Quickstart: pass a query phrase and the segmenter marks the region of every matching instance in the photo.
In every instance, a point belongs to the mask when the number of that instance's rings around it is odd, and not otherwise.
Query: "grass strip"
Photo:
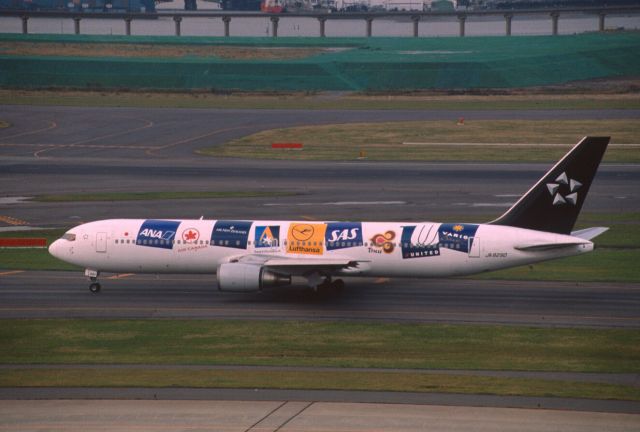
[[[417,110],[433,109],[442,110],[512,110],[535,109],[640,109],[640,95],[631,93],[623,94],[583,94],[533,94],[529,93],[510,95],[436,95],[415,94],[411,95],[376,95],[317,93],[233,93],[218,94],[210,92],[147,92],[101,91],[35,90],[13,90],[5,89],[0,91],[0,104],[53,106],[139,107],[243,109],[300,109],[315,110],[330,109],[355,110],[359,109],[398,110],[404,109]]]
[[[271,197],[279,197],[296,195],[291,192],[261,191],[213,191],[191,192],[111,192],[76,194],[57,194],[39,195],[34,197],[32,201],[45,202],[108,201],[158,200],[195,199],[238,198]]]
[[[489,394],[509,396],[532,396],[627,400],[640,400],[640,388],[636,387],[619,385],[517,378],[501,378],[477,376],[414,374],[403,374],[379,372],[303,371],[217,371],[161,369],[157,370],[123,369],[6,369],[0,370],[0,386],[5,387],[137,387],[242,388],[318,390],[318,389],[376,391],[457,393],[470,394]]]
[[[563,120],[559,121],[517,120],[479,120],[467,121],[461,125],[453,118],[449,121],[358,123],[298,127],[268,130],[231,141],[223,145],[198,150],[200,154],[219,157],[233,157],[240,154],[247,158],[257,158],[303,160],[344,160],[355,159],[364,154],[368,160],[525,162],[542,162],[559,160],[578,140],[587,135],[610,136],[617,147],[610,147],[604,157],[605,162],[640,162],[640,147],[634,146],[623,147],[627,144],[639,144],[640,123],[628,120]],[[297,151],[284,151],[270,148],[272,142],[299,142],[304,144],[304,149]],[[567,144],[558,146],[540,146],[540,144]],[[464,145],[476,143],[486,145]]]
[[[0,320],[0,364],[183,364],[399,368],[589,372],[636,373],[640,372],[640,332],[634,329],[533,328],[513,326],[477,326],[426,324],[274,321],[153,320]]]

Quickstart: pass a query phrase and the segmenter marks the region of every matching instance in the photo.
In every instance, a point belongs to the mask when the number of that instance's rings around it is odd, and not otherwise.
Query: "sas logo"
[[[196,242],[200,239],[200,234],[198,230],[194,228],[189,228],[182,231],[182,239],[183,241],[188,243],[192,242]]]
[[[292,223],[289,227],[287,238],[287,253],[317,255],[323,255],[323,243],[325,236],[326,224],[321,224]]]
[[[168,249],[172,249],[177,229],[180,223],[179,221],[150,220],[146,220],[142,225],[138,233],[136,240],[136,245]]]
[[[370,253],[381,253],[381,251],[387,254],[393,253],[394,249],[394,245],[393,241],[396,235],[394,231],[389,230],[382,234],[377,234],[370,239],[372,247],[368,248]]]
[[[333,250],[358,246],[361,246],[363,242],[362,233],[362,227],[360,222],[333,222],[327,224],[325,238],[327,250]]]
[[[240,249],[246,249],[249,235],[249,231],[253,222],[247,221],[217,221],[214,226],[211,236],[210,245]]]
[[[254,243],[256,248],[277,248],[279,244],[280,226],[257,226],[255,230],[255,239]]]

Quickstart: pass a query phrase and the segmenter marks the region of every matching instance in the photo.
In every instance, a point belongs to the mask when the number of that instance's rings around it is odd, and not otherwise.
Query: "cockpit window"
[[[70,233],[65,233],[61,238],[68,241],[75,241],[76,239],[76,234]]]

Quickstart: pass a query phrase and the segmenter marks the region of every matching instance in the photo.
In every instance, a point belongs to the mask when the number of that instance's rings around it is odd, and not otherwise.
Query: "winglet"
[[[585,137],[576,145],[503,215],[489,224],[510,226],[569,235],[574,226],[598,167],[611,137]]]

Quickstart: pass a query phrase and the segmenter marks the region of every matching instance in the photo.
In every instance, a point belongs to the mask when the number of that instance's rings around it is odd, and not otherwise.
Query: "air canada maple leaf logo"
[[[568,177],[565,172],[564,172],[555,179],[555,182],[547,183],[546,185],[549,192],[553,199],[553,205],[556,206],[569,204],[572,205],[576,205],[578,198],[578,191],[582,185],[582,183],[574,179]]]

